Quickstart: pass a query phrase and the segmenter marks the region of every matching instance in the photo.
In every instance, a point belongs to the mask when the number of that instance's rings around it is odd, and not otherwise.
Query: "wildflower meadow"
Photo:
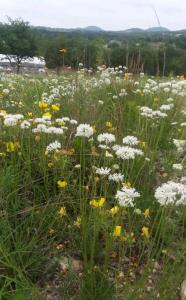
[[[30,299],[99,300],[178,299],[180,285],[186,276],[186,130],[186,81],[183,76],[164,78],[146,76],[142,73],[138,76],[127,73],[121,66],[117,68],[98,67],[96,72],[89,72],[82,67],[76,72],[64,72],[59,76],[53,73],[33,75],[25,74],[21,75],[0,73],[0,217],[0,299],[26,300]]]

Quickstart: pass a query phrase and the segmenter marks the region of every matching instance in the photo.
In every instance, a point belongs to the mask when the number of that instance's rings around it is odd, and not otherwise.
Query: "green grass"
[[[59,299],[99,300],[120,299],[156,299],[158,293],[160,299],[177,299],[178,289],[186,275],[184,264],[186,253],[186,206],[160,207],[154,196],[155,189],[163,183],[172,180],[179,183],[181,176],[185,176],[185,149],[179,154],[173,143],[173,139],[185,140],[185,127],[180,125],[186,118],[182,111],[185,109],[184,95],[174,94],[172,90],[165,92],[161,87],[155,91],[150,87],[151,93],[147,94],[143,92],[145,85],[149,82],[147,77],[125,80],[110,74],[111,85],[107,85],[99,75],[90,76],[76,73],[57,77],[50,75],[46,78],[0,74],[0,108],[1,112],[0,123],[0,213],[1,217],[0,228],[0,299],[45,299],[47,292],[47,285],[54,284],[54,277],[58,276],[60,284],[57,288]],[[122,139],[128,135],[136,136],[140,142],[136,147],[144,152],[144,155],[131,160],[119,160],[111,148],[106,150],[100,148],[96,137],[103,132],[113,133],[116,138],[115,144],[122,145]],[[134,207],[121,207],[115,198],[116,192],[124,185],[134,187],[140,194],[140,198],[136,200]],[[45,112],[51,113],[51,126],[65,126],[63,135],[31,132],[37,125],[34,118],[41,118]],[[145,105],[157,111],[162,104],[166,104],[169,97],[173,98],[174,108],[167,112],[167,118],[147,118],[140,115],[140,107]],[[58,125],[55,120],[64,117],[77,120],[78,124],[87,123],[95,128],[92,140],[76,136],[76,126],[66,121]],[[31,127],[27,129],[20,129],[20,121],[14,126],[9,127],[4,125],[3,113],[22,114],[25,120],[29,120]],[[116,183],[96,174],[95,167],[108,167],[114,172],[121,172],[124,176],[123,183]],[[78,257],[82,265],[82,270],[74,270],[71,265],[65,270],[60,269],[60,261],[65,257],[69,258]],[[62,144],[61,150],[47,153],[46,147],[56,140]],[[96,208],[89,204],[92,199],[97,201],[102,197],[106,198],[104,204]],[[45,108],[39,108],[39,101],[44,101],[44,97],[52,99],[54,95],[52,102]],[[175,163],[182,163],[183,171],[177,171],[171,167]],[[59,188],[58,180],[67,182],[67,187]],[[122,226],[117,236],[113,235],[116,226]],[[153,79],[157,82],[170,82],[171,78],[165,79]],[[160,267],[157,273],[153,271],[155,261]],[[115,206],[120,207],[115,215],[110,210]],[[150,232],[146,236],[141,232],[144,227]],[[58,104],[59,110],[52,110],[52,104]],[[126,89],[127,95],[119,95],[122,89]],[[64,215],[59,214],[60,208],[64,208]],[[149,209],[149,216],[145,217],[144,212]],[[182,81],[182,91],[186,83]],[[137,89],[141,90],[137,93],[133,93]],[[8,95],[4,89],[9,89]],[[176,80],[177,87],[180,82]]]

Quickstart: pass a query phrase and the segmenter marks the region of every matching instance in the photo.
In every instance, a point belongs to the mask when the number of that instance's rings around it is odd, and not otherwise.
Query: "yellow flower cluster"
[[[103,206],[106,200],[106,199],[102,197],[98,200],[96,200],[94,199],[89,202],[90,205],[95,208],[99,208]]]

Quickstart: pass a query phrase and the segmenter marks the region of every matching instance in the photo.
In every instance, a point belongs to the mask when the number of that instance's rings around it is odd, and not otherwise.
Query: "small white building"
[[[20,65],[20,72],[44,72],[46,67],[45,61],[43,57],[35,57],[31,58],[23,59]],[[10,71],[14,72],[16,69],[16,63],[15,56],[13,55],[8,55],[0,54],[0,70],[3,71]],[[11,64],[10,62],[11,60]]]

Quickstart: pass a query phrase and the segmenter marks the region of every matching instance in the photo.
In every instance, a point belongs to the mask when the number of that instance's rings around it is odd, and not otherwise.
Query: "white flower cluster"
[[[107,144],[115,142],[116,138],[115,140],[115,135],[114,135],[110,133],[101,133],[103,134],[99,134],[97,138],[98,142],[101,143],[105,143]]]
[[[31,126],[30,122],[29,122],[25,120],[20,124],[20,128],[23,129],[27,129]]]
[[[159,110],[152,110],[151,108],[144,106],[140,108],[140,112],[141,116],[146,116],[144,117],[153,118],[155,117],[160,118],[158,117],[163,118],[167,117],[167,114],[162,112]]]
[[[50,143],[47,147],[47,149],[46,147],[47,152],[53,152],[57,150],[60,150],[61,148],[61,143],[57,141]]]
[[[174,106],[174,104],[170,103],[172,104],[164,104],[160,106],[160,110],[163,111],[170,111]]]
[[[159,187],[157,188],[155,192],[155,196],[156,200],[160,203],[161,206],[174,205],[178,206],[181,205],[185,205],[186,203],[186,185],[181,183],[177,183],[172,181],[168,181],[168,182],[163,184]]]
[[[125,136],[127,137],[123,138],[123,144],[125,144],[131,146],[137,145],[139,142],[137,138],[138,137],[132,136]]]
[[[8,95],[10,92],[10,90],[8,89],[3,89],[2,93],[5,95]]]
[[[65,122],[68,122],[73,125],[77,125],[78,123],[76,120],[72,119],[71,119],[68,117],[62,117],[64,118],[59,118],[55,120],[57,124],[58,123],[61,124]]]
[[[173,142],[176,147],[178,152],[181,153],[184,151],[184,147],[186,146],[186,140],[183,140],[173,139]]]
[[[173,164],[172,167],[174,170],[178,170],[179,171],[183,170],[183,165],[181,164]]]
[[[32,121],[37,124],[39,123],[44,124],[50,126],[52,124],[51,119],[51,117],[44,117],[40,118],[36,118]]]
[[[4,125],[8,127],[11,127],[17,125],[18,121],[21,121],[19,120],[24,119],[24,116],[20,114],[8,114],[4,116]]]
[[[88,124],[81,124],[77,127],[76,136],[79,137],[83,137],[90,138],[93,134],[93,128]]]
[[[33,133],[41,133],[52,134],[63,135],[64,132],[62,128],[54,127],[48,127],[44,124],[38,124],[37,127],[32,130]]]
[[[135,199],[136,198],[140,197],[140,193],[139,193],[134,189],[136,188],[133,188],[123,187],[121,190],[117,191],[115,198],[118,200],[119,204],[120,205],[126,207],[134,207],[134,203]]]
[[[120,173],[112,173],[114,174],[110,174],[108,178],[110,180],[108,181],[113,181],[118,183],[123,181],[124,179],[124,175],[123,175]]]
[[[117,157],[122,159],[125,160],[133,159],[137,156],[142,156],[144,154],[142,150],[134,148],[127,146],[119,146],[116,148],[116,152],[115,152]]]
[[[46,133],[50,134],[54,134],[63,135],[64,132],[62,128],[54,127],[49,127],[48,129],[47,127]]]

